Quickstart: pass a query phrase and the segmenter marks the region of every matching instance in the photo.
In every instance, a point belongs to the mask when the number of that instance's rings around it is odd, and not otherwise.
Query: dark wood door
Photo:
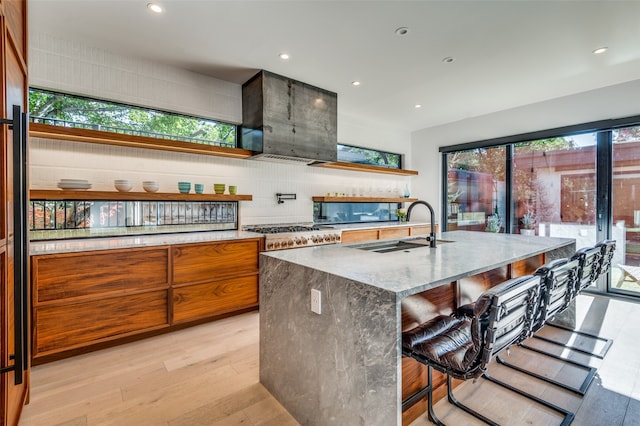
[[[2,368],[15,365],[16,344],[15,333],[16,318],[20,318],[23,329],[28,330],[28,306],[16,306],[14,302],[16,276],[15,271],[27,271],[18,279],[28,285],[28,246],[23,247],[16,240],[15,217],[15,201],[21,199],[26,195],[14,189],[15,177],[19,167],[14,167],[14,132],[19,131],[27,132],[25,128],[12,129],[9,125],[3,124],[0,133],[0,277],[0,325],[1,341],[0,360]],[[0,107],[0,118],[13,119],[15,114],[14,106],[19,106],[21,111],[25,111],[27,106],[27,15],[27,0],[0,0],[0,74],[3,83],[1,88],[2,100]],[[0,406],[0,425],[17,425],[22,408],[27,398],[29,378],[28,371],[19,371],[17,379],[14,370],[0,375],[0,390],[2,402]],[[23,365],[28,368],[28,355],[18,357]],[[27,335],[26,346],[30,342]],[[16,248],[19,254],[16,258]]]

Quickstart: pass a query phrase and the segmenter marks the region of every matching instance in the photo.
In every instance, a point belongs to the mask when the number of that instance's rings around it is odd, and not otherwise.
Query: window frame
[[[394,156],[398,158],[398,166],[396,167],[391,164],[382,164],[364,163],[346,160],[342,159],[338,156],[337,161],[342,162],[353,164],[360,164],[364,165],[382,167],[387,168],[393,170],[403,170],[404,156],[403,154],[371,148],[359,146],[352,145],[339,142],[336,147],[338,154],[340,153],[340,146],[350,148],[354,148],[360,150],[386,155]]]

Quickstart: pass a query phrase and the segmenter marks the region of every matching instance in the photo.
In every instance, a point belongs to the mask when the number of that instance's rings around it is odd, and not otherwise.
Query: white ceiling
[[[640,79],[640,1],[527,1],[521,0],[483,1],[400,1],[353,1],[305,0],[273,1],[157,0],[167,11],[159,16],[146,9],[147,0],[29,0],[29,24],[31,29],[118,53],[170,64],[240,84],[261,68],[338,93],[339,114],[374,121],[381,121],[411,131],[628,81]],[[602,55],[591,54],[593,49],[607,45],[610,49]],[[408,35],[400,37],[393,32],[400,27],[409,27]],[[278,58],[279,52],[288,52],[292,57],[286,62]],[[358,88],[350,85],[355,79],[363,82]],[[456,58],[452,63],[442,62],[445,57]]]

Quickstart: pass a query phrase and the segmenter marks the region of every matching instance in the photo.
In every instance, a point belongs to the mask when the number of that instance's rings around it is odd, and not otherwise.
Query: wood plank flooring
[[[294,425],[298,424],[260,384],[258,378],[258,312],[253,312],[125,345],[34,367],[31,372],[31,400],[24,410],[20,425],[265,425]],[[579,296],[576,315],[582,329],[613,338],[614,343],[604,360],[575,355],[576,359],[590,362],[600,368],[586,396],[581,397],[498,365],[492,365],[489,372],[496,377],[576,412],[575,425],[640,425],[640,304],[600,297]],[[559,417],[554,413],[484,380],[466,382],[456,389],[456,396],[503,425],[558,425]],[[507,359],[516,363],[529,365],[546,374],[578,382],[583,372],[524,350],[515,348]],[[446,401],[440,401],[434,408],[443,421],[450,425],[482,424]],[[424,416],[413,422],[412,426],[430,424]],[[557,349],[550,345],[537,341],[531,344]],[[567,336],[560,331],[552,331],[559,337]]]

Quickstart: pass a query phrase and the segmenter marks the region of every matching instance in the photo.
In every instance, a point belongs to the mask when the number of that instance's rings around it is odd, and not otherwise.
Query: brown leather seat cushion
[[[403,334],[403,346],[412,350],[439,365],[460,371],[465,371],[469,367],[469,363],[473,361],[479,349],[473,342],[471,327],[471,322],[470,318],[445,316],[440,315],[408,331]]]

